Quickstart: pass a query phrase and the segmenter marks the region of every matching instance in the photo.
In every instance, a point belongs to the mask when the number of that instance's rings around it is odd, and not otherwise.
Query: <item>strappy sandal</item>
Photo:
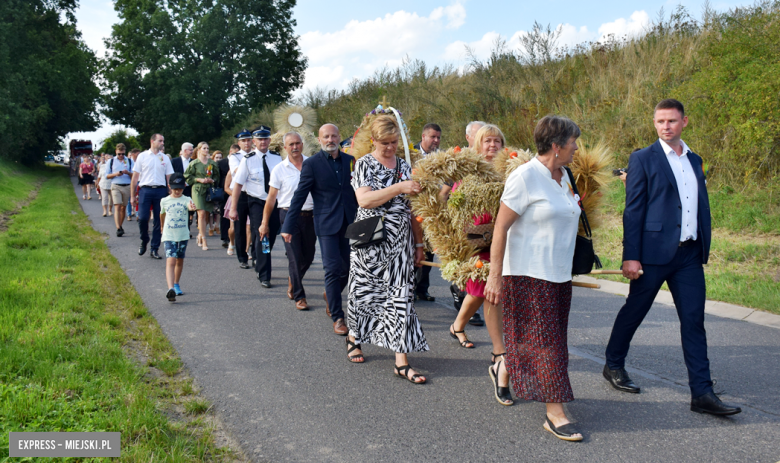
[[[450,336],[458,341],[462,348],[473,348],[475,347],[473,343],[467,337],[464,330],[458,331],[454,331],[454,325],[450,326],[451,331],[449,331]],[[457,334],[464,334],[465,339],[461,341]]]
[[[492,366],[489,367],[489,375],[493,383],[494,387],[494,392],[496,400],[502,405],[506,406],[510,406],[514,404],[511,394],[510,388],[508,386],[504,387],[499,386],[498,381],[498,375],[502,361],[499,361],[494,364],[496,368]]]
[[[352,351],[361,349],[361,344],[355,344],[354,342],[350,341],[349,337],[346,337],[347,352],[347,356],[348,360],[352,363],[364,363],[364,358],[363,353],[352,356],[349,355]]]
[[[557,427],[550,421],[549,417],[546,417],[546,421],[543,426],[546,430],[550,432],[560,439],[565,441],[578,442],[583,440],[583,435],[582,437],[581,432],[576,429],[575,425],[571,423]],[[580,437],[575,437],[574,434],[580,434]]]
[[[424,376],[419,374],[415,374],[410,377],[408,375],[411,368],[407,363],[407,365],[397,366],[394,365],[394,374],[399,377],[405,379],[414,384],[423,384],[428,380],[417,381],[418,378],[422,378]]]
[[[491,365],[494,365],[499,357],[505,357],[506,353],[506,352],[498,354],[493,353],[491,352],[492,359],[491,361]]]

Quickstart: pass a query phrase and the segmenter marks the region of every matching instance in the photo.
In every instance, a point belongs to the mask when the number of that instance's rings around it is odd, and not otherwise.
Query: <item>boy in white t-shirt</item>
[[[162,225],[162,239],[166,256],[166,278],[169,289],[166,296],[169,301],[175,302],[177,295],[183,295],[179,283],[183,268],[183,263],[189,238],[188,211],[195,211],[196,207],[190,197],[182,195],[186,184],[183,174],[175,173],[169,177],[169,184],[172,193],[161,200],[161,206],[160,213]]]

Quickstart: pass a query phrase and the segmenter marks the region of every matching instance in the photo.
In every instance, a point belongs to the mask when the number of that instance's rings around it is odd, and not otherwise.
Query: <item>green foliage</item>
[[[419,139],[423,125],[431,121],[443,126],[442,147],[465,144],[464,128],[470,120],[484,120],[498,125],[504,131],[509,144],[534,151],[533,130],[538,119],[552,112],[570,117],[581,127],[585,140],[604,140],[616,154],[616,167],[625,167],[630,152],[658,139],[651,120],[655,103],[668,97],[679,98],[687,107],[691,122],[682,137],[710,165],[712,178],[727,183],[772,179],[780,173],[780,107],[777,96],[780,92],[780,40],[779,1],[719,14],[706,10],[704,21],[696,22],[682,6],[661,17],[642,38],[610,37],[606,42],[582,44],[571,49],[556,49],[557,32],[538,24],[521,40],[521,49],[510,50],[504,41],[497,41],[489,58],[484,62],[474,58],[463,74],[451,67],[431,68],[421,61],[408,61],[395,70],[383,69],[366,79],[352,82],[345,91],[310,90],[300,101],[316,109],[320,122],[333,122],[341,128],[344,139],[353,133],[365,114],[386,96],[390,104],[402,111],[415,142]]]
[[[106,153],[115,154],[115,149],[117,144],[122,143],[126,146],[126,152],[129,153],[129,151],[136,148],[139,149],[143,149],[142,145],[139,141],[136,136],[129,136],[126,129],[119,129],[112,133],[109,137],[104,140],[99,148],[94,151],[97,153]]]
[[[295,0],[117,0],[114,5],[120,19],[108,41],[109,55],[104,64],[103,74],[108,90],[105,96],[106,115],[115,121],[138,130],[143,141],[156,132],[164,134],[168,146],[178,146],[184,142],[196,143],[217,138],[225,129],[234,125],[242,116],[269,104],[278,104],[288,99],[292,91],[301,85],[306,64],[305,58],[301,55],[293,28],[295,22],[291,16]]]
[[[694,76],[679,89],[681,94],[689,103],[688,112],[696,125],[694,140],[713,149],[714,167],[723,175],[751,180],[757,172],[760,176],[780,170],[780,83],[780,1],[764,1],[751,8],[737,9],[727,15],[714,15],[704,27],[708,38]]]
[[[59,148],[59,142],[68,132],[95,130],[97,123],[96,106],[100,93],[92,78],[97,68],[97,61],[93,52],[85,46],[75,26],[74,11],[77,5],[77,0],[3,0],[0,4],[0,112],[0,156],[21,161],[26,164],[40,163],[48,152]]]

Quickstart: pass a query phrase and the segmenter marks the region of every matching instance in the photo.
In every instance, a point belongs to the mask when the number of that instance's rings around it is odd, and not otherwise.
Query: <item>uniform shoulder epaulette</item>
[[[281,156],[280,154],[272,150],[269,150],[269,154],[278,155],[276,156]]]
[[[256,154],[254,151],[252,151],[244,155],[244,158],[250,158]]]

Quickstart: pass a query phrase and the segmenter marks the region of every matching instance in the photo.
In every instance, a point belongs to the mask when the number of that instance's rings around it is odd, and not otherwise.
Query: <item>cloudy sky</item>
[[[395,67],[406,58],[424,60],[429,66],[448,64],[462,67],[466,62],[466,45],[479,57],[486,58],[497,38],[506,39],[510,48],[516,48],[521,35],[532,28],[534,22],[563,28],[559,44],[572,46],[582,42],[598,40],[610,34],[618,36],[638,34],[664,10],[667,15],[679,4],[684,5],[694,17],[699,18],[706,0],[602,0],[598,2],[584,2],[580,0],[514,1],[474,0],[398,0],[389,3],[342,0],[300,0],[294,10],[301,50],[310,59],[303,89],[325,88],[343,89],[352,78],[365,78],[384,66]],[[105,50],[103,39],[110,35],[112,26],[118,19],[111,0],[82,0],[76,14],[85,42],[102,57]],[[71,134],[71,138],[88,138],[98,142],[116,128],[106,120],[100,130],[92,133]],[[711,6],[720,11],[754,2],[735,0],[710,0]]]

